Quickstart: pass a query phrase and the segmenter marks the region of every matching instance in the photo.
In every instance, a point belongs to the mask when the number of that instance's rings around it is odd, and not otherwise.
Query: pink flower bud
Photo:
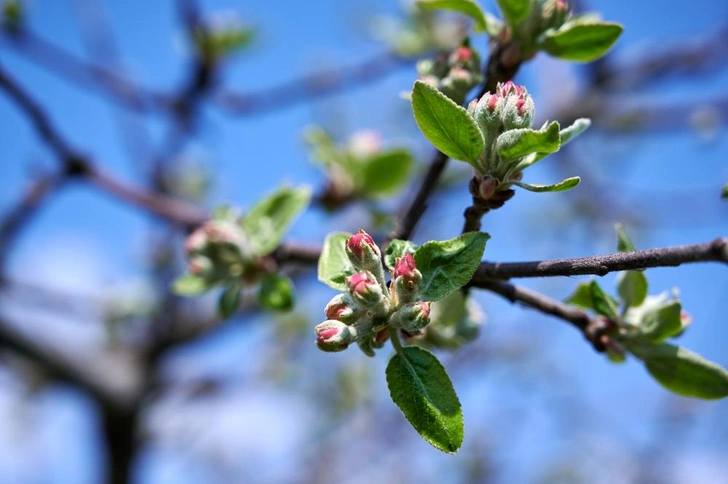
[[[473,58],[473,52],[469,47],[461,46],[454,51],[453,55],[453,59],[457,62],[465,63],[469,61]]]
[[[431,302],[419,301],[406,304],[400,307],[390,318],[390,323],[393,327],[404,330],[408,332],[415,333],[429,324],[430,320],[430,316]]]
[[[202,276],[208,273],[212,270],[212,264],[211,260],[207,257],[202,255],[198,255],[191,258],[188,264],[188,272],[195,275]]]
[[[397,260],[393,273],[392,285],[398,303],[400,304],[409,302],[413,299],[422,278],[421,273],[417,269],[413,255],[408,253]]]
[[[353,300],[360,306],[364,308],[373,308],[383,304],[385,298],[383,294],[382,288],[372,274],[368,272],[358,273],[346,278],[346,282]]]
[[[354,329],[339,321],[333,320],[327,320],[315,327],[315,332],[317,336],[316,343],[320,350],[331,352],[335,352],[342,351],[347,348],[349,344],[355,340],[356,334]]]
[[[397,259],[393,275],[394,278],[401,277],[412,278],[417,270],[416,264],[413,255],[410,253],[406,253],[405,255]]]
[[[187,237],[184,244],[184,249],[185,253],[188,257],[202,250],[207,242],[207,237],[204,230],[202,228],[198,228]]]
[[[370,235],[360,229],[358,233],[349,238],[346,244],[346,252],[353,265],[357,268],[372,272],[378,278],[383,276],[383,272],[380,249],[375,243]]]
[[[358,320],[361,314],[361,310],[356,305],[352,298],[346,294],[339,294],[331,299],[325,309],[325,314],[327,319],[340,321],[346,324],[352,324]]]

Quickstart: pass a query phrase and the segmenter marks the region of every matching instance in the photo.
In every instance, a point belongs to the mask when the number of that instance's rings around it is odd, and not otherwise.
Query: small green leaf
[[[458,105],[435,88],[421,81],[416,81],[412,94],[412,104],[414,116],[418,126],[426,138],[438,149],[451,158],[466,161],[478,169],[477,159],[483,151],[484,145],[483,136],[476,122],[465,109]]]
[[[300,188],[282,187],[253,206],[241,221],[241,225],[247,235],[250,239],[251,247],[255,254],[266,255],[273,251],[280,243],[285,233],[298,214],[308,206],[312,192],[307,188]]]
[[[561,146],[565,145],[585,131],[589,128],[591,124],[591,120],[587,118],[579,118],[575,120],[573,124],[566,128],[560,131]]]
[[[218,303],[218,312],[221,318],[226,319],[232,316],[239,308],[241,299],[241,288],[239,284],[235,283],[232,283],[227,286],[220,296]]]
[[[590,284],[590,290],[593,303],[593,309],[598,313],[606,317],[612,321],[619,321],[620,319],[617,305],[613,298],[604,292],[594,279]]]
[[[294,305],[295,300],[294,293],[294,286],[290,278],[284,275],[274,274],[268,274],[262,280],[259,288],[258,297],[259,304],[266,309],[280,311],[289,311]]]
[[[586,282],[583,282],[578,284],[574,291],[565,301],[566,303],[574,305],[582,308],[589,309],[594,309],[594,304],[591,293],[590,283]]]
[[[409,346],[404,348],[390,359],[386,371],[386,378],[391,397],[415,430],[428,442],[441,451],[454,454],[462,444],[464,436],[464,424],[461,406],[451,381],[445,370],[436,357],[427,351],[417,347]]]
[[[624,226],[620,223],[614,225],[617,232],[618,239],[618,243],[617,248],[619,252],[632,252],[636,250],[634,245],[629,237],[626,232]]]
[[[682,331],[681,313],[682,309],[680,301],[675,300],[653,304],[649,304],[642,313],[638,328],[643,337],[653,343],[660,343],[667,339],[676,335]]]
[[[479,5],[472,0],[418,0],[417,4],[422,7],[428,8],[454,11],[462,13],[470,17],[474,22],[473,30],[477,32],[482,32],[487,30],[487,23],[485,14]]]
[[[498,0],[497,2],[505,18],[511,26],[515,25],[518,21],[524,18],[529,12],[531,5],[531,0]]]
[[[655,345],[644,343],[628,344],[628,348],[635,356],[643,361],[649,373],[662,385],[673,392],[684,396],[705,399],[719,399],[728,396],[728,372],[718,364],[707,360],[683,347],[671,345],[666,343]]]
[[[396,262],[396,259],[401,257],[408,253],[414,254],[417,248],[415,244],[410,241],[398,239],[394,239],[389,244],[385,252],[384,261],[385,265],[388,269],[393,270]]]
[[[550,185],[538,185],[525,183],[518,181],[509,180],[507,183],[511,183],[532,192],[558,192],[565,191],[575,188],[580,182],[580,176],[568,178],[558,183]]]
[[[447,296],[432,304],[430,313],[431,325],[438,325],[444,327],[458,325],[467,315],[467,308],[466,299],[461,291],[454,291]]]
[[[559,30],[550,30],[546,32],[541,44],[542,48],[551,55],[566,60],[585,62],[589,62],[597,59],[606,53],[618,39],[623,29],[621,25],[616,23],[594,22],[596,21],[587,22],[576,20],[565,23]]]
[[[183,275],[174,280],[171,287],[172,292],[178,295],[185,296],[195,296],[200,294],[209,289],[207,282],[201,277],[190,274],[183,274]]]
[[[525,129],[515,129],[506,131],[499,136],[496,141],[496,149],[501,158],[505,161],[509,161],[522,158],[533,153],[552,153],[558,151],[560,146],[560,140],[559,123],[553,122],[540,130]]]
[[[413,165],[413,161],[411,153],[405,149],[396,149],[374,155],[363,163],[361,171],[361,177],[357,182],[360,192],[366,195],[377,196],[384,196],[394,194],[407,182]]]
[[[644,302],[648,292],[648,282],[644,273],[639,271],[627,271],[620,274],[618,281],[618,294],[627,307],[635,307],[639,306]]]
[[[348,233],[331,233],[326,237],[318,263],[318,280],[323,283],[337,290],[342,291],[346,290],[345,277],[352,274],[356,271],[345,252],[345,246],[346,242],[352,235]]]
[[[426,301],[435,301],[441,299],[469,282],[480,263],[489,235],[481,232],[468,232],[456,238],[444,241],[431,241],[424,244],[416,251],[414,256],[417,267],[423,275],[419,288],[419,296]]]

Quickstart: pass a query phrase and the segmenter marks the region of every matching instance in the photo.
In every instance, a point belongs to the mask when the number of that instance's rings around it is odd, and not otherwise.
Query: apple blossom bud
[[[325,309],[325,314],[327,319],[340,321],[348,325],[352,324],[358,320],[362,312],[356,305],[353,299],[347,294],[341,293],[330,300]]]
[[[524,87],[516,85],[509,81],[501,87],[501,96],[505,101],[500,114],[502,123],[505,130],[525,128],[530,128],[532,124],[535,110],[533,100]]]
[[[392,283],[397,300],[399,304],[405,303],[411,301],[417,291],[418,285],[422,278],[422,274],[417,270],[416,263],[412,254],[408,253],[397,259],[393,272]]]
[[[367,271],[361,273],[357,273],[345,279],[352,299],[362,308],[373,309],[377,308],[382,309],[386,304],[386,299],[383,293],[382,287],[371,273]]]
[[[346,244],[346,252],[353,265],[357,268],[372,272],[379,281],[383,276],[383,272],[380,249],[375,243],[370,235],[360,229],[358,233],[349,238]]]
[[[356,329],[336,320],[327,320],[315,327],[315,331],[317,336],[316,343],[319,349],[329,352],[336,352],[345,350],[356,338]]]
[[[408,332],[415,333],[429,324],[430,320],[430,314],[431,302],[419,301],[406,304],[400,307],[390,318],[390,323],[393,327],[404,330]]]
[[[203,250],[207,242],[207,237],[205,232],[203,228],[199,228],[193,232],[185,239],[184,248],[185,253],[188,257]]]
[[[213,265],[211,260],[207,257],[203,255],[196,255],[189,260],[188,267],[188,272],[191,274],[202,277],[205,277],[211,273],[213,269]]]

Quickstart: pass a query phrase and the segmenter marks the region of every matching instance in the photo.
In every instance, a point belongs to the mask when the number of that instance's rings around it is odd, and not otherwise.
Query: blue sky
[[[576,332],[560,322],[508,305],[492,295],[477,296],[490,318],[477,344],[454,355],[441,355],[461,396],[466,420],[466,441],[461,455],[450,457],[438,454],[407,427],[390,438],[377,434],[372,419],[396,422],[400,416],[387,397],[382,374],[386,354],[370,361],[352,351],[343,356],[323,354],[312,348],[279,355],[270,343],[277,331],[267,316],[231,327],[173,356],[167,364],[170,378],[217,375],[238,383],[219,398],[195,404],[165,398],[149,414],[149,426],[156,436],[136,468],[139,482],[189,482],[234,479],[291,480],[308,467],[320,443],[351,450],[353,440],[362,439],[361,460],[355,472],[337,475],[349,482],[363,482],[377,476],[392,480],[398,466],[427,483],[460,468],[486,444],[503,470],[503,482],[532,481],[557,456],[594,452],[623,470],[633,465],[623,448],[639,448],[657,434],[656,411],[670,405],[692,408],[696,423],[678,452],[682,463],[674,464],[675,482],[720,482],[728,478],[728,470],[719,457],[726,453],[726,402],[685,404],[659,388],[635,361],[616,367],[594,353]],[[407,66],[368,87],[256,117],[234,118],[211,107],[202,113],[203,124],[184,152],[204,160],[216,176],[210,204],[229,202],[247,207],[283,181],[321,186],[321,173],[309,163],[300,132],[309,123],[321,123],[345,133],[368,128],[380,129],[390,144],[412,147],[426,161],[428,149],[416,132],[407,105],[398,94],[410,88],[416,73]],[[621,203],[651,220],[644,226],[631,226],[636,244],[641,248],[707,241],[728,231],[728,205],[718,202],[719,187],[728,181],[728,139],[723,128],[709,141],[692,131],[644,133],[624,136],[596,130],[580,139],[573,150]],[[144,256],[151,219],[88,186],[73,184],[60,192],[25,231],[9,261],[13,277],[100,297],[134,288],[148,270]],[[233,11],[259,31],[254,45],[225,67],[225,86],[240,92],[255,91],[322,68],[355,63],[386,49],[365,34],[367,16],[400,13],[398,2],[278,1],[262,2],[203,2],[206,13]],[[29,422],[0,437],[0,482],[95,482],[103,469],[103,454],[91,404],[70,389],[54,387],[29,396],[11,374],[1,373],[0,428],[17,422],[18,411]],[[488,215],[483,228],[492,234],[485,256],[491,260],[526,260],[608,253],[616,246],[611,227],[621,214],[614,208],[593,223],[568,216],[566,208],[575,195],[519,193],[505,208]],[[142,184],[145,159],[131,158],[119,137],[118,108],[91,91],[71,85],[26,60],[4,44],[0,48],[0,61],[44,106],[65,137],[105,169],[131,182]],[[163,90],[181,85],[188,66],[187,47],[171,2],[105,2],[128,74],[141,84]],[[590,5],[606,18],[626,25],[616,53],[622,58],[712,32],[728,14],[728,3],[707,1],[671,2],[591,1]],[[706,264],[648,271],[653,294],[680,286],[682,301],[695,320],[681,343],[728,367],[725,320],[728,274],[724,267]],[[0,97],[1,213],[13,205],[35,173],[57,168],[56,160],[39,141],[26,119],[3,93]],[[326,373],[363,364],[371,371],[373,397],[334,425],[319,416],[309,392]],[[80,56],[86,55],[71,2],[36,0],[29,3],[30,29]],[[698,106],[725,92],[728,74],[725,69],[707,76],[665,81],[636,92],[658,104],[688,98]],[[47,334],[83,348],[101,347],[105,334],[93,310],[80,321],[20,311],[18,301],[3,302],[14,316],[33,315],[33,320],[53,323]],[[415,239],[457,235],[468,196],[464,186],[436,199]],[[537,107],[566,86],[575,68],[540,56],[518,77],[534,95]],[[329,230],[351,230],[367,220],[362,212],[352,208],[330,220],[316,209],[302,218],[290,233],[290,240],[320,242]],[[302,282],[302,309],[316,320],[331,292],[307,279]],[[524,363],[498,359],[490,368],[487,353],[525,341],[539,350]],[[563,299],[577,283],[577,279],[522,281],[526,285]],[[264,378],[277,357],[302,365],[294,372],[299,381],[272,382]],[[534,182],[555,180],[560,174],[557,158],[528,171]],[[152,116],[143,122],[156,145],[164,138],[168,126],[163,116]],[[565,424],[561,402],[581,402]],[[248,474],[256,462],[271,464],[258,474]],[[695,481],[683,476],[688,461]],[[614,277],[607,276],[603,286],[613,288]],[[279,469],[279,461],[297,456]]]

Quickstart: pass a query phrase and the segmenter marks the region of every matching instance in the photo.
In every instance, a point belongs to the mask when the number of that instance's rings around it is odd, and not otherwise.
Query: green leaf
[[[627,307],[635,307],[639,306],[644,302],[648,292],[648,282],[646,277],[643,272],[635,271],[626,271],[619,276],[618,283],[618,294]]]
[[[531,0],[498,0],[497,2],[504,16],[508,20],[509,25],[513,26],[527,15],[531,6]]]
[[[517,160],[533,153],[552,153],[558,151],[560,146],[560,140],[559,123],[553,122],[547,126],[540,130],[525,129],[515,129],[506,131],[499,136],[496,141],[496,149],[500,157],[505,161]]]
[[[241,225],[250,240],[252,251],[258,255],[266,255],[273,251],[280,243],[285,233],[298,214],[308,206],[312,192],[307,188],[300,188],[282,187],[253,206],[241,221]]]
[[[172,292],[175,294],[183,296],[195,296],[201,294],[209,289],[208,285],[204,278],[190,274],[184,274],[173,281],[171,288]]]
[[[455,11],[462,13],[470,17],[474,22],[473,30],[477,32],[482,32],[487,30],[487,23],[485,14],[479,5],[472,0],[418,0],[417,4],[422,7],[436,9]]]
[[[293,307],[295,302],[294,291],[295,291],[293,283],[290,278],[284,275],[274,274],[268,274],[262,280],[259,288],[258,297],[259,304],[266,309],[280,311],[288,311]]]
[[[356,271],[345,252],[345,247],[346,241],[353,235],[348,233],[331,233],[326,237],[318,263],[318,280],[323,283],[337,290],[342,291],[346,290],[345,277],[352,274]]]
[[[464,425],[462,411],[459,400],[449,377],[443,367],[434,355],[418,347],[409,346],[403,348],[389,360],[386,371],[386,378],[391,397],[413,427],[425,440],[441,451],[454,454],[462,444],[464,436]]]
[[[720,366],[683,347],[663,343],[658,345],[654,345],[642,343],[628,344],[628,348],[635,356],[643,361],[649,373],[662,385],[673,392],[684,396],[705,399],[718,399],[728,396],[728,372]]]
[[[620,319],[617,305],[613,298],[604,292],[594,279],[590,284],[590,290],[593,303],[593,309],[598,313],[606,317],[612,321],[619,321]]]
[[[676,335],[682,331],[681,313],[682,309],[680,302],[675,300],[669,301],[664,300],[653,304],[646,304],[647,308],[642,312],[638,328],[643,337],[653,343],[660,343],[667,339]]]
[[[468,232],[456,238],[444,241],[431,241],[424,244],[416,251],[414,256],[417,267],[422,274],[422,278],[419,288],[419,296],[426,301],[435,301],[441,299],[469,282],[480,263],[486,242],[491,237],[487,234],[480,232]]]
[[[585,62],[589,62],[597,59],[606,53],[618,39],[623,29],[621,24],[592,21],[587,22],[576,20],[565,23],[559,30],[550,30],[545,33],[540,47],[551,55],[566,60]]]
[[[486,22],[487,26],[487,31],[488,35],[492,38],[497,38],[500,34],[504,26],[503,21],[491,14],[485,11]]]
[[[560,192],[569,190],[577,186],[580,182],[580,176],[568,178],[558,183],[550,185],[539,185],[524,183],[519,181],[509,180],[507,182],[518,186],[532,192]]]
[[[362,194],[374,196],[384,196],[394,194],[407,182],[413,166],[413,161],[411,153],[405,149],[396,149],[374,155],[363,163],[361,171],[361,177],[357,182],[359,190]]]
[[[466,161],[478,169],[477,159],[482,153],[484,146],[483,136],[476,122],[465,109],[458,105],[435,88],[421,81],[416,81],[412,94],[412,104],[414,116],[417,124],[423,134],[435,147],[448,156],[455,159]]]
[[[218,312],[221,318],[226,319],[232,316],[237,311],[240,306],[241,296],[241,288],[239,284],[235,283],[232,283],[227,286],[220,296],[218,303]]]
[[[396,259],[401,257],[408,253],[414,254],[417,248],[415,244],[410,241],[398,239],[394,239],[389,244],[385,252],[384,261],[385,265],[388,269],[393,270],[396,262]]]
[[[583,282],[578,284],[574,291],[565,301],[566,303],[574,305],[582,308],[589,309],[594,309],[594,304],[591,293],[590,283],[586,282]]]
[[[565,145],[585,131],[589,128],[591,124],[591,120],[587,118],[578,118],[573,124],[566,128],[560,131],[560,136],[561,146]]]
[[[624,226],[620,223],[614,225],[617,232],[618,239],[618,243],[617,248],[619,252],[632,252],[636,250],[634,245],[629,237],[626,232]]]
[[[430,313],[431,325],[438,325],[444,327],[458,325],[467,315],[467,308],[466,299],[461,291],[454,291],[447,296],[432,304]]]

